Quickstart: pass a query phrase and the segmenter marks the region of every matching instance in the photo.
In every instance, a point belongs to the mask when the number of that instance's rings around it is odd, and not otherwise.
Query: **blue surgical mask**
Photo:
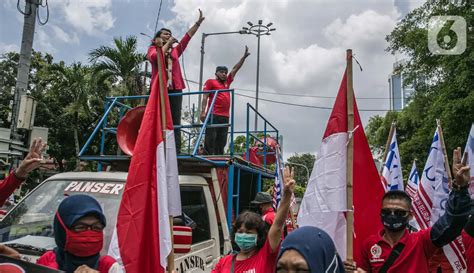
[[[235,236],[235,242],[241,250],[242,251],[246,251],[251,250],[251,249],[256,247],[257,243],[257,234],[240,233],[236,233]]]

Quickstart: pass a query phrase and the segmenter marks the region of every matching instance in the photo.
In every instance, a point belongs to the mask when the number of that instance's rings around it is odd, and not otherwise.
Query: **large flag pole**
[[[452,185],[452,179],[451,168],[450,168],[448,159],[446,147],[445,145],[443,133],[440,120],[438,119],[436,120],[439,134],[439,138],[441,145],[444,158],[444,163],[448,178],[448,183],[450,188]]]
[[[389,148],[391,143],[392,138],[396,128],[396,122],[392,122],[388,137],[382,159],[382,165],[380,169],[379,174],[382,175],[383,170],[384,166],[388,153]]]
[[[353,199],[353,155],[354,145],[353,141],[354,117],[354,102],[353,83],[352,62],[352,58],[353,58],[351,49],[347,49],[346,54],[347,68],[346,66],[347,80],[347,129],[348,133],[347,156],[347,169],[346,173],[347,193],[347,212],[346,216],[347,226],[346,234],[347,240],[347,261],[352,263],[353,259],[353,236],[354,222]]]
[[[165,71],[165,68],[163,66],[163,59],[162,61],[163,55],[161,49],[162,45],[158,45],[157,50],[161,51],[157,54],[158,74],[159,85],[160,99],[160,106],[162,129],[164,149],[166,152],[166,130],[167,126],[166,113],[166,109],[164,93],[165,93],[163,75],[162,71]],[[167,258],[167,264],[168,262],[167,271],[170,273],[174,272],[174,243],[172,239],[171,245],[172,243],[171,251]],[[171,234],[171,238],[173,238],[173,217],[171,214],[169,217],[170,230]],[[166,158],[166,153],[164,153],[164,154]],[[166,189],[161,189],[164,190]]]

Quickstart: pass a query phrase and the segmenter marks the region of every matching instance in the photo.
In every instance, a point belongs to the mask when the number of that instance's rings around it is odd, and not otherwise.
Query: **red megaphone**
[[[132,156],[135,145],[137,138],[146,107],[147,106],[139,106],[129,110],[121,120],[117,128],[117,132],[116,136],[118,144],[122,151],[126,154]]]

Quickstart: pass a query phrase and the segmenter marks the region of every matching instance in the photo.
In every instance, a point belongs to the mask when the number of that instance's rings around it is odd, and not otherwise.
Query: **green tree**
[[[303,197],[306,186],[308,182],[308,179],[311,175],[314,164],[316,158],[315,155],[308,153],[300,154],[296,154],[288,158],[288,165],[294,168],[295,179],[298,183],[295,188],[295,197]]]
[[[436,126],[436,119],[440,119],[448,152],[459,146],[464,147],[470,127],[474,119],[474,94],[472,90],[474,86],[474,53],[472,45],[474,37],[469,29],[467,37],[467,47],[464,53],[457,55],[437,55],[429,51],[427,43],[429,19],[437,15],[454,15],[461,16],[468,22],[473,22],[474,18],[469,1],[454,5],[440,0],[427,1],[424,5],[408,14],[395,28],[387,38],[389,45],[387,50],[393,53],[402,53],[408,57],[406,64],[400,67],[400,72],[404,75],[406,84],[413,84],[416,90],[411,103],[404,109],[397,113],[390,112],[384,118],[378,117],[374,118],[369,122],[367,134],[372,147],[383,147],[386,141],[391,121],[396,119],[397,125],[397,133],[405,178],[414,158],[423,159],[419,165],[423,166]],[[444,28],[437,36],[442,38],[449,33],[449,28]]]
[[[93,64],[96,71],[98,71],[111,78],[111,81],[115,83],[121,84],[126,91],[124,95],[139,95],[143,93],[144,89],[142,78],[144,75],[140,69],[140,65],[145,61],[145,55],[141,53],[137,52],[137,38],[134,36],[129,36],[124,39],[122,37],[114,38],[114,47],[106,46],[100,46],[99,48],[91,50],[89,54],[89,59]]]

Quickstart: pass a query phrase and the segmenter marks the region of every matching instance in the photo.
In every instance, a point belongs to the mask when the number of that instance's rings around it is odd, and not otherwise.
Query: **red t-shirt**
[[[59,269],[59,266],[56,260],[56,256],[55,252],[50,250],[50,251],[45,252],[36,262],[37,264],[45,266],[54,269]],[[98,271],[101,273],[108,273],[111,267],[116,263],[115,259],[107,255],[105,256],[101,256],[99,259],[98,267]]]
[[[234,273],[274,273],[277,259],[278,253],[280,246],[278,245],[275,250],[272,251],[268,238],[267,239],[264,245],[256,254],[249,258],[242,261],[236,260],[234,266]],[[234,255],[228,255],[220,259],[211,273],[226,273],[230,272],[232,261]]]
[[[229,117],[229,112],[231,99],[230,92],[220,92],[217,97],[213,109],[212,114],[222,116]],[[205,82],[203,89],[204,91],[217,90],[224,90],[229,89],[230,85],[233,81],[233,76],[229,73],[225,82],[223,83],[215,79],[210,79]],[[209,109],[211,104],[214,97],[214,93],[210,93],[207,106],[207,109]]]
[[[467,273],[474,273],[474,238],[472,237],[463,230],[461,236],[462,234],[462,238],[465,249],[465,253],[464,257],[466,258],[467,268]]]
[[[401,253],[387,272],[388,273],[416,273],[429,272],[429,260],[438,248],[431,242],[430,235],[431,228],[419,231],[410,234],[407,229],[399,242],[405,244],[405,246]],[[378,273],[393,249],[382,237],[384,231],[382,230],[379,234],[371,236],[364,241],[361,252],[362,264],[357,265],[366,271],[373,273]]]
[[[271,226],[273,224],[275,217],[275,212],[273,208],[270,208],[263,212],[263,214],[262,219]]]

